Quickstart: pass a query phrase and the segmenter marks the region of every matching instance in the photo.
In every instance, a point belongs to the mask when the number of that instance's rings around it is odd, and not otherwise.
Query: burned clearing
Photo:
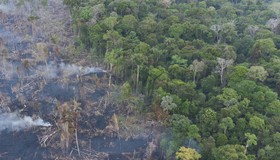
[[[23,4],[18,4],[12,0],[0,5],[0,14],[1,18],[0,29],[0,57],[0,116],[1,124],[12,124],[0,127],[0,159],[20,159],[24,160],[55,159],[137,159],[150,158],[155,150],[156,137],[154,132],[157,124],[153,122],[146,123],[146,119],[134,115],[135,110],[129,105],[123,106],[117,102],[115,96],[119,94],[118,88],[112,87],[110,74],[104,69],[81,59],[69,59],[67,47],[73,45],[71,33],[67,27],[67,11],[60,0],[50,0],[46,6],[39,4],[31,5],[32,2],[23,2]],[[38,13],[38,18],[31,17],[34,10]],[[9,118],[1,118],[4,114],[12,114]],[[13,123],[16,118],[17,124]]]

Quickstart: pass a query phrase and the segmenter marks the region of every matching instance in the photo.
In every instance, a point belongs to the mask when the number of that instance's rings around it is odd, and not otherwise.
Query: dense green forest
[[[278,96],[280,79],[280,18],[280,2],[269,0],[64,0],[65,4],[70,8],[72,32],[76,34],[75,45],[67,49],[75,52],[76,56],[89,57],[95,62],[104,63],[108,71],[112,76],[112,84],[121,93],[117,103],[132,105],[143,114],[152,113],[155,120],[160,121],[167,129],[161,138],[160,147],[164,151],[166,159],[176,159],[235,160],[245,160],[249,159],[272,160],[280,159],[280,101]]]

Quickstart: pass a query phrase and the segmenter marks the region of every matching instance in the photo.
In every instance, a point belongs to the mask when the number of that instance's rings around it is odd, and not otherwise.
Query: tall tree
[[[222,38],[220,33],[223,28],[222,29],[222,25],[214,24],[216,25],[213,25],[209,28],[214,31],[216,35],[216,40],[218,44],[219,44]]]
[[[261,81],[262,83],[265,79],[266,81],[267,75],[268,77],[268,72],[265,70],[263,66],[251,66],[248,73],[248,77],[254,80]]]
[[[193,73],[193,82],[196,82],[196,76],[198,72],[202,72],[205,68],[205,63],[203,61],[199,61],[195,59],[191,65],[189,67],[190,69]]]
[[[262,58],[266,60],[270,58],[274,53],[276,51],[276,47],[272,39],[270,38],[266,38],[268,39],[260,39],[256,41],[250,51],[251,57],[253,61],[257,61]]]
[[[234,61],[231,59],[228,60],[221,58],[218,57],[217,60],[218,65],[216,67],[216,73],[217,71],[220,75],[220,80],[222,86],[224,83],[224,75],[227,68],[228,67],[232,65]]]
[[[245,148],[244,153],[245,155],[247,152],[248,147],[249,147],[253,145],[257,145],[257,138],[255,134],[245,133],[245,135],[246,139],[247,139]]]
[[[254,129],[259,130],[263,129],[265,125],[265,123],[264,119],[260,118],[256,116],[254,116],[250,118],[249,122],[249,126]]]
[[[220,123],[219,126],[220,128],[224,130],[224,133],[225,135],[228,129],[233,129],[235,125],[233,122],[233,120],[229,117],[225,117],[227,118],[223,118]]]

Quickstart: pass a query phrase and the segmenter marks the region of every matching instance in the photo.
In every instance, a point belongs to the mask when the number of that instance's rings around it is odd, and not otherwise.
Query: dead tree
[[[259,29],[259,27],[257,26],[250,26],[248,27],[247,28],[247,29],[251,37],[254,39],[256,34]]]
[[[216,72],[220,74],[220,79],[221,85],[223,85],[224,79],[224,75],[226,68],[232,65],[234,61],[232,59],[226,60],[228,59],[219,58],[218,56],[217,60],[217,64],[218,63],[216,67]]]
[[[60,134],[61,146],[63,150],[64,148],[65,153],[67,153],[69,148],[70,140],[73,134],[75,134],[76,145],[78,150],[79,155],[80,155],[78,139],[78,130],[77,132],[78,127],[77,123],[81,108],[80,107],[80,103],[78,103],[75,99],[71,102],[61,104],[63,105],[58,106],[59,120]]]
[[[267,23],[265,24],[269,27],[270,27],[273,33],[276,33],[278,25],[280,24],[280,19],[269,19]]]
[[[218,25],[217,24],[213,25],[209,28],[214,31],[216,35],[216,39],[218,44],[220,43],[221,39],[220,31],[222,30],[222,25]]]

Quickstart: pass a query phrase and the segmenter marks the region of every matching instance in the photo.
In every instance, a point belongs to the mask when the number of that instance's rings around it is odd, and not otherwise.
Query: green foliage
[[[265,70],[263,66],[254,66],[250,67],[248,74],[248,77],[253,79],[254,80],[263,81],[267,78],[268,74],[266,70]]]
[[[179,147],[183,145],[183,141],[187,138],[189,126],[190,126],[191,122],[188,118],[182,115],[177,114],[173,114],[170,118],[169,121],[172,128],[171,129],[171,135],[164,135],[160,143],[161,143],[161,148],[165,150],[166,154],[166,155],[169,159],[171,155],[173,155],[177,150],[178,152]],[[192,132],[195,133],[195,131]],[[194,138],[196,137],[191,137]]]
[[[216,142],[217,146],[222,146],[227,144],[228,143],[228,139],[226,135],[223,133],[218,133],[216,136]]]
[[[70,6],[71,8],[78,7],[80,5],[81,1],[82,0],[63,0],[63,3],[66,5]]]
[[[182,58],[181,57],[177,55],[173,55],[172,58],[172,64],[177,64],[181,66],[186,66],[187,62],[187,60]]]
[[[217,113],[213,110],[211,108],[207,108],[205,109],[201,111],[200,110],[199,117],[199,121],[200,127],[202,131],[202,134],[206,134],[210,132],[214,128],[216,128],[217,120]]]
[[[247,148],[253,145],[257,145],[257,138],[255,134],[245,133],[245,136],[247,140],[246,145],[246,147],[244,152],[246,155],[247,151]]]
[[[220,147],[219,147],[213,150],[213,153],[215,160],[226,160],[230,159],[231,160],[248,160],[248,158],[244,153],[245,147],[241,145],[225,145]]]
[[[247,138],[246,146],[248,146],[248,147],[253,145],[257,145],[257,138],[255,134],[245,133],[245,137]]]
[[[92,14],[90,9],[88,8],[83,8],[82,10],[81,8],[80,15],[80,19],[83,21],[89,21],[91,18]]]
[[[174,24],[170,26],[169,31],[170,36],[175,38],[179,38],[184,32],[185,28],[183,24]]]
[[[252,59],[255,61],[260,59],[262,58],[266,59],[270,58],[275,52],[276,50],[275,46],[276,47],[272,39],[270,38],[266,38],[268,39],[260,39],[256,41],[250,51]]]
[[[32,22],[39,19],[39,16],[33,15],[32,15],[28,17],[28,21]]]
[[[271,115],[280,116],[280,101],[278,100],[274,100],[276,101],[271,102],[265,109],[268,114]]]
[[[168,113],[169,123],[165,124],[170,127],[170,133],[166,132],[161,141],[161,145],[166,154],[166,158],[174,159],[176,151],[182,146],[191,145],[195,140],[201,147],[202,159],[216,160],[231,159],[277,159],[280,155],[280,146],[277,134],[280,128],[280,106],[278,94],[280,89],[280,55],[279,24],[275,19],[279,14],[277,3],[273,1],[237,0],[209,0],[205,1],[169,0],[156,1],[118,0],[103,1],[99,0],[64,0],[64,4],[68,5],[71,11],[73,26],[77,34],[75,50],[86,57],[90,56],[95,61],[103,61],[108,67],[116,82],[123,85],[119,87],[118,95],[123,104],[133,105],[139,94],[144,96],[146,110],[151,113],[154,108],[160,107]],[[253,133],[258,137],[258,143],[254,142]],[[32,17],[28,20],[34,25],[36,21]],[[245,148],[248,153],[244,154]],[[244,137],[245,133],[250,133]]]
[[[224,134],[226,134],[228,128],[229,129],[233,129],[235,125],[233,122],[233,120],[229,117],[225,117],[227,118],[223,118],[220,123],[219,126],[220,128],[224,130]]]
[[[127,34],[131,32],[131,31],[135,31],[135,30],[137,23],[138,23],[136,18],[132,15],[125,15],[119,23],[118,28],[120,28],[124,34]]]
[[[122,85],[121,90],[121,96],[125,98],[127,98],[131,96],[131,87],[129,83],[127,82],[126,82]]]
[[[173,102],[173,98],[170,96],[164,96],[166,97],[162,97],[162,100],[160,105],[163,109],[165,111],[171,111],[177,107],[178,106],[174,103]]]
[[[173,114],[170,118],[170,122],[172,127],[173,132],[176,134],[185,135],[185,137],[188,133],[188,128],[191,122],[188,118],[182,115],[177,114]],[[181,138],[183,138],[182,136]]]
[[[181,160],[198,160],[202,157],[201,156],[195,149],[190,148],[180,147],[179,151],[176,152],[176,159]]]
[[[260,130],[264,128],[265,124],[264,119],[260,118],[256,116],[254,116],[250,118],[249,121],[249,126],[253,129]]]
[[[237,103],[240,98],[240,97],[237,92],[233,89],[229,88],[223,88],[223,93],[217,96],[217,99],[223,102],[223,104],[227,107],[231,106]]]
[[[240,65],[238,65],[234,67],[232,72],[229,75],[229,79],[230,83],[233,82],[239,82],[244,80],[247,79],[249,70],[248,69],[246,66]]]
[[[117,17],[109,17],[105,18],[102,22],[102,24],[106,29],[113,30],[113,29],[117,23]]]

